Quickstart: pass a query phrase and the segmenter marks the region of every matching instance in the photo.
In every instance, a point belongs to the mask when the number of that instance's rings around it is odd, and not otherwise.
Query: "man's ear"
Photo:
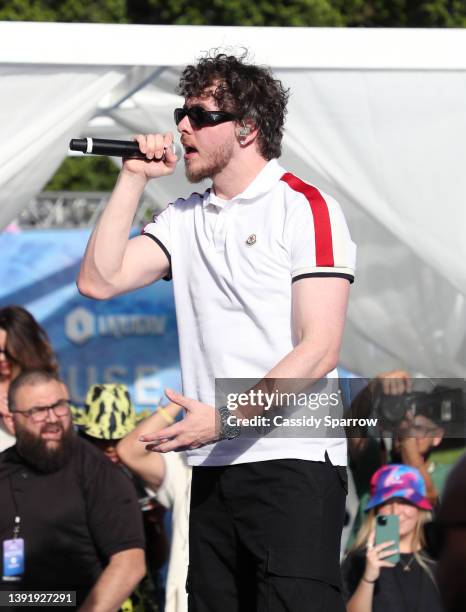
[[[253,141],[256,137],[257,133],[257,128],[252,120],[247,119],[240,122],[237,127],[236,132],[237,137],[240,145],[246,145]]]
[[[3,422],[7,431],[13,435],[16,435],[16,431],[15,424],[13,416],[10,412],[6,412],[2,414],[3,418]]]

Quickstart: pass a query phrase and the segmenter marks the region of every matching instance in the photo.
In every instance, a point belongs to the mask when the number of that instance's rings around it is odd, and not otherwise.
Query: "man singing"
[[[167,390],[168,398],[185,409],[185,419],[143,439],[156,452],[186,449],[193,469],[190,523],[189,608],[192,612],[239,612],[345,610],[340,593],[339,550],[345,500],[346,443],[344,439],[305,437],[294,438],[244,437],[231,422],[227,409],[215,409],[215,378],[320,379],[334,372],[338,359],[349,292],[354,273],[355,249],[338,203],[278,165],[288,93],[268,69],[247,63],[245,58],[219,54],[207,56],[183,71],[179,89],[186,102],[182,108],[175,110],[175,121],[184,149],[185,174],[192,183],[211,178],[212,188],[174,201],[145,228],[142,236],[128,239],[136,208],[147,181],[173,173],[178,159],[171,151],[172,133],[138,136],[137,141],[147,160],[126,159],[110,200],[89,241],[78,280],[81,293],[101,300],[160,280],[173,278],[181,358],[183,395]],[[253,414],[252,406],[242,408],[243,416]]]

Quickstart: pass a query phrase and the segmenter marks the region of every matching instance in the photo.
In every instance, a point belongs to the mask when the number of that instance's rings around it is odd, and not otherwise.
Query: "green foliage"
[[[43,190],[50,191],[73,190],[82,191],[112,191],[118,174],[118,169],[110,159],[106,157],[70,157],[65,159],[55,174]]]
[[[279,2],[272,0],[211,0],[207,2],[203,0],[172,0],[168,3],[164,0],[128,0],[128,17],[130,21],[138,23],[193,25],[210,25],[225,26],[229,25],[258,26],[339,26],[344,25],[340,12],[331,0],[299,0],[289,1],[283,0]]]
[[[126,0],[4,0],[0,0],[0,20],[7,21],[34,21],[38,22],[45,21],[94,23],[126,23]]]
[[[255,0],[187,0],[127,0],[127,19],[133,23],[203,25],[284,26],[422,27],[464,27],[466,23],[466,3],[462,0]]]
[[[346,26],[380,27],[405,27],[416,28],[421,27],[425,28],[440,27],[466,27],[466,3],[462,0],[372,0],[368,1],[360,0],[335,0],[332,4],[339,10]]]
[[[466,27],[466,3],[462,0],[254,0],[45,0],[0,0],[0,20],[120,23],[204,25],[283,26],[351,26],[380,27]]]

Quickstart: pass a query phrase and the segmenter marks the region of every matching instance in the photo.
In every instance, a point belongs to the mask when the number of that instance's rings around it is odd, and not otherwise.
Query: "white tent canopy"
[[[0,22],[0,227],[5,227],[43,186],[66,155],[69,138],[81,136],[126,137],[135,133],[173,129],[172,109],[180,100],[173,94],[181,68],[212,47],[249,48],[255,62],[268,64],[292,91],[281,164],[340,200],[359,250],[357,280],[353,289],[342,359],[344,366],[368,376],[396,366],[432,376],[464,376],[466,371],[466,242],[463,237],[466,229],[464,146],[466,139],[466,30],[398,30],[277,28],[228,28],[177,26],[141,26]],[[153,182],[149,189],[160,207],[175,196],[188,194],[191,189],[180,168],[172,177]]]

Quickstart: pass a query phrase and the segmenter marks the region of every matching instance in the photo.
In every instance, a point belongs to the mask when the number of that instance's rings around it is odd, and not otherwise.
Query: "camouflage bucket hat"
[[[83,433],[92,437],[105,440],[118,440],[122,438],[136,427],[136,414],[132,405],[129,393],[125,384],[97,384],[91,386],[86,394],[85,409],[86,418],[82,428]]]

